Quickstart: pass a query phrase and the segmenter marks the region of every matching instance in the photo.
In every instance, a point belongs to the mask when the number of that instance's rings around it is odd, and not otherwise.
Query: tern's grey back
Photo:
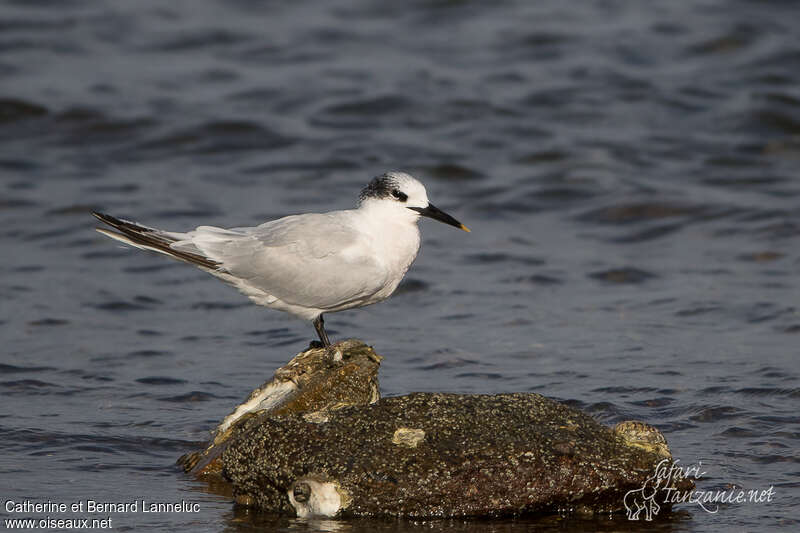
[[[284,305],[308,308],[314,312],[338,310],[362,304],[385,285],[386,272],[374,254],[370,235],[354,228],[355,211],[337,211],[332,213],[296,215],[265,223],[256,227],[227,230],[203,226],[187,234],[188,239],[172,246],[178,249],[193,247],[221,264],[221,269],[237,280],[235,284],[258,303],[280,308]],[[253,294],[257,290],[264,294]]]

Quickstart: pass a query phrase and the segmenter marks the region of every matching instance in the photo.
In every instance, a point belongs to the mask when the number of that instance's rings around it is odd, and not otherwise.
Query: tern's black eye
[[[407,194],[404,193],[397,189],[392,189],[391,193],[394,198],[402,202],[406,202],[408,198]]]

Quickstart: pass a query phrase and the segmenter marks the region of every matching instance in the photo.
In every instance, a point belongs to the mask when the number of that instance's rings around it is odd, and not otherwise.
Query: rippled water
[[[313,338],[312,326],[255,306],[208,275],[153,254],[120,248],[92,231],[91,208],[181,231],[200,224],[247,225],[291,213],[351,207],[366,180],[390,168],[411,171],[425,182],[432,200],[474,229],[469,235],[426,221],[422,253],[394,298],[370,308],[328,316],[332,337],[361,337],[386,356],[380,378],[385,395],[424,391],[490,392],[533,391],[568,401],[608,424],[633,417],[659,426],[682,464],[703,463],[702,489],[775,487],[773,502],[723,506],[715,515],[689,504],[657,522],[656,529],[686,531],[798,529],[800,498],[800,312],[800,208],[800,7],[795,1],[521,2],[436,1],[387,3],[336,2],[14,0],[0,5],[0,334],[0,490],[3,499],[65,502],[150,500],[199,502],[199,514],[114,515],[114,529],[149,527],[173,531],[272,529],[285,530],[399,531],[424,530],[519,531],[535,523],[545,529],[579,531],[631,529],[624,517],[587,523],[554,518],[491,523],[303,522],[235,511],[229,499],[180,474],[173,461],[208,437],[208,432],[238,401]]]

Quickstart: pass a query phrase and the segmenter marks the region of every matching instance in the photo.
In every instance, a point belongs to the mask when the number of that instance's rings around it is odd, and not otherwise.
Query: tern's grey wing
[[[257,288],[289,304],[318,309],[332,309],[348,303],[361,301],[383,288],[387,274],[376,259],[369,241],[355,229],[347,212],[290,216],[252,228],[241,228],[236,231],[199,227],[192,237],[192,244],[206,256],[219,262],[223,270]]]

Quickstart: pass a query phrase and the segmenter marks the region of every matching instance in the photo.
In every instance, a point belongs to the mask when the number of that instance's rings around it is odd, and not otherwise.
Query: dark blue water
[[[432,201],[472,228],[471,235],[425,221],[423,251],[396,295],[384,304],[326,317],[331,336],[363,338],[385,356],[380,377],[384,394],[430,391],[486,392],[535,391],[581,407],[605,423],[638,418],[660,427],[683,465],[701,464],[707,473],[697,484],[702,489],[775,489],[771,502],[726,505],[713,515],[692,504],[658,520],[657,529],[673,531],[796,530],[800,524],[800,283],[800,4],[792,1],[521,2],[427,1],[393,3],[337,2],[14,0],[0,4],[0,461],[0,500],[44,502],[182,500],[201,504],[198,513],[112,515],[114,530],[149,528],[164,530],[519,531],[532,526],[574,531],[631,529],[624,516],[592,523],[555,519],[493,523],[301,522],[234,511],[231,500],[182,475],[173,462],[199,445],[236,403],[315,336],[310,325],[250,304],[242,295],[201,272],[154,254],[125,249],[95,233],[92,208],[168,229],[250,225],[291,213],[353,207],[361,187],[373,176],[391,169],[410,171],[425,183]],[[47,515],[0,511],[1,518]]]

